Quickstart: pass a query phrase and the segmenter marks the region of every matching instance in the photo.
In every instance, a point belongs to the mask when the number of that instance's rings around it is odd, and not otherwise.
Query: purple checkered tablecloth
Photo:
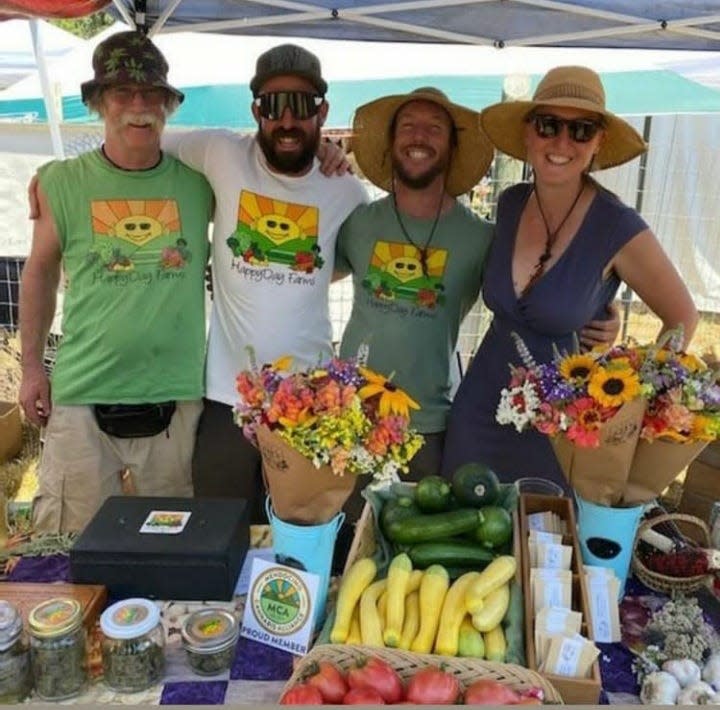
[[[75,699],[76,703],[89,704],[101,703],[194,705],[229,704],[269,704],[277,702],[286,679],[291,675],[294,656],[290,654],[244,638],[239,639],[233,664],[229,672],[212,678],[202,678],[193,674],[186,662],[181,644],[180,627],[185,616],[205,603],[199,602],[159,601],[166,635],[166,675],[163,683],[142,693],[132,694],[119,694],[110,690],[100,681],[95,682],[87,692]],[[601,651],[600,661],[603,689],[600,700],[601,704],[639,704],[638,688],[631,670],[633,653],[622,643],[597,644]],[[8,581],[25,582],[70,581],[68,556],[62,555],[51,555],[44,557],[28,557],[21,559],[7,578]],[[716,628],[720,628],[720,604],[708,593],[699,596],[709,622]],[[638,581],[629,579],[626,590],[626,597],[638,598],[658,596]],[[218,603],[241,614],[244,602],[243,598],[237,597],[235,601]]]

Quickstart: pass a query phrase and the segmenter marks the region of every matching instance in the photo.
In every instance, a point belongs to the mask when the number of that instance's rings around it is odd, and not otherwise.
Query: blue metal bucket
[[[578,508],[578,535],[584,563],[611,568],[620,581],[619,598],[622,598],[631,561],[635,537],[640,519],[645,509],[645,505],[632,507],[618,508],[602,506],[583,500],[576,492],[575,496]]]
[[[266,509],[272,532],[273,548],[277,562],[319,575],[318,593],[315,603],[314,623],[316,628],[321,625],[324,619],[332,561],[337,533],[345,518],[345,514],[341,512],[326,523],[313,525],[298,525],[286,522],[277,517],[272,510],[270,498],[266,497]]]

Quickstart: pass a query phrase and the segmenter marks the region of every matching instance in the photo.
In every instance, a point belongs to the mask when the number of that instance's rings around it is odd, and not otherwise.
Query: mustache
[[[160,122],[158,118],[155,114],[147,112],[142,113],[126,113],[121,116],[120,120],[122,126],[126,126],[130,124],[141,125],[148,125],[154,128],[158,126]]]
[[[306,136],[300,129],[294,128],[288,129],[280,128],[276,128],[272,133],[273,139],[288,138],[292,138],[300,140],[304,140]]]

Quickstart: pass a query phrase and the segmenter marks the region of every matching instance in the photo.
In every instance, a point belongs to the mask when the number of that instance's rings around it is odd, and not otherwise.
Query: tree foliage
[[[51,23],[67,31],[84,39],[89,39],[114,23],[114,18],[107,12],[101,11],[80,18],[51,20]]]

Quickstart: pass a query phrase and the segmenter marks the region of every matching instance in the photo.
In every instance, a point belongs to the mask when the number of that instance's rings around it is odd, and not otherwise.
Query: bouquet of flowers
[[[235,408],[235,419],[248,438],[259,446],[263,459],[263,471],[275,512],[283,519],[317,523],[323,522],[336,514],[352,492],[358,475],[372,475],[375,480],[389,480],[406,471],[409,462],[422,445],[423,437],[410,428],[410,409],[418,409],[419,405],[387,378],[351,360],[333,359],[317,367],[301,371],[292,371],[292,358],[284,357],[260,367],[255,363],[237,376],[236,385],[241,400]]]
[[[657,344],[646,346],[623,344],[606,350],[577,354],[556,354],[552,362],[537,364],[520,337],[516,339],[523,366],[511,369],[511,382],[502,392],[496,418],[499,423],[514,425],[519,432],[531,427],[550,436],[554,450],[569,482],[584,499],[607,505],[642,503],[656,497],[691,460],[711,441],[720,435],[720,386],[717,375],[699,357],[679,351],[680,332],[675,331],[663,337]]]

